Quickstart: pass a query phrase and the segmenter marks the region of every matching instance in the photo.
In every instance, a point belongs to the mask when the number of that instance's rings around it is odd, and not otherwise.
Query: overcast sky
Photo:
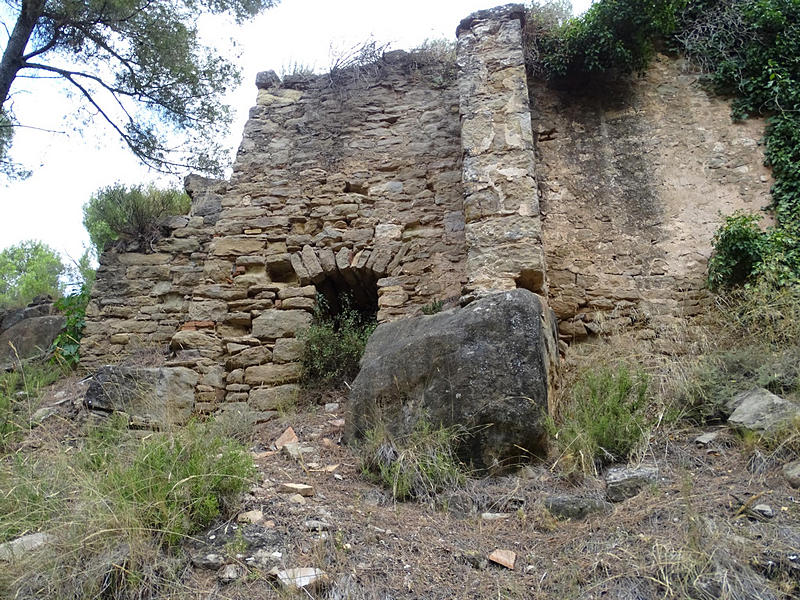
[[[75,122],[69,117],[75,106],[51,81],[40,81],[34,88],[28,79],[25,86],[13,86],[15,115],[22,124],[64,133],[50,133],[33,129],[18,129],[11,157],[34,171],[28,180],[0,187],[0,249],[27,239],[42,240],[65,255],[77,259],[90,241],[82,225],[82,206],[96,189],[119,181],[128,185],[153,181],[163,184],[180,185],[179,178],[164,179],[140,166],[108,129],[100,124],[82,128],[81,133],[74,132]],[[326,71],[332,49],[345,50],[371,37],[396,49],[412,48],[426,39],[453,38],[459,20],[474,11],[502,3],[489,0],[406,0],[402,2],[379,0],[283,0],[281,4],[238,29],[217,19],[201,21],[201,28],[209,38],[234,38],[240,55],[238,61],[243,70],[243,84],[228,99],[237,114],[228,139],[230,148],[237,148],[249,108],[256,102],[255,74],[259,71],[272,69],[279,72],[295,63]],[[575,13],[583,12],[592,0],[573,0]],[[8,36],[0,28],[0,48],[4,48]]]

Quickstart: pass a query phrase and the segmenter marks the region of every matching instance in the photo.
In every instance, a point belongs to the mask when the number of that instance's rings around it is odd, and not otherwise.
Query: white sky
[[[76,106],[50,81],[17,81],[12,89],[15,113],[20,123],[44,129],[69,132],[57,134],[22,128],[17,130],[11,157],[34,171],[28,180],[0,187],[0,249],[27,239],[40,239],[65,255],[77,259],[90,242],[82,224],[82,206],[96,189],[119,181],[128,185],[156,181],[162,184],[181,185],[178,178],[166,179],[142,167],[103,124],[92,125],[75,132],[75,122],[67,117]],[[401,2],[380,0],[282,0],[281,4],[238,29],[220,20],[204,19],[200,25],[212,44],[214,37],[235,39],[244,82],[228,99],[237,114],[228,138],[230,148],[237,148],[248,111],[256,97],[255,76],[258,71],[273,69],[278,72],[294,63],[313,66],[320,72],[327,70],[331,48],[342,50],[353,47],[371,36],[380,43],[390,42],[394,49],[413,48],[426,39],[453,38],[458,21],[472,12],[503,3],[499,0],[408,0]],[[592,0],[572,0],[576,14],[585,11]],[[5,48],[6,34],[0,29],[0,48]]]

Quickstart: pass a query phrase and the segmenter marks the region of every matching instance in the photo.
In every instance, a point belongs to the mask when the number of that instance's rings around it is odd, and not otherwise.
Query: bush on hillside
[[[160,235],[160,221],[168,216],[186,214],[191,206],[191,201],[187,194],[176,189],[159,189],[152,185],[147,187],[137,186],[128,187],[119,183],[98,190],[83,207],[83,223],[89,234],[98,256],[112,242],[122,239],[140,242],[145,252]]]
[[[32,239],[9,247],[0,252],[0,309],[24,307],[36,297],[42,295],[59,296],[61,289],[59,278],[65,269],[58,252],[41,242]]]

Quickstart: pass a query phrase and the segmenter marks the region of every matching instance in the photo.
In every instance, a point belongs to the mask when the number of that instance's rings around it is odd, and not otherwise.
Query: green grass
[[[362,472],[369,479],[389,489],[396,500],[429,500],[444,490],[462,486],[466,480],[467,469],[458,459],[456,451],[466,432],[459,428],[434,427],[425,419],[419,421],[411,433],[405,436],[393,436],[381,427],[368,431],[360,451]]]
[[[109,423],[92,427],[71,448],[58,443],[46,451],[7,456],[0,465],[0,542],[34,531],[46,531],[55,540],[42,553],[32,553],[11,564],[0,573],[0,597],[35,598],[108,598],[157,597],[171,586],[180,586],[180,571],[185,562],[178,546],[216,520],[230,515],[237,497],[254,482],[255,470],[249,453],[238,443],[213,434],[210,424],[193,423],[176,431],[140,434],[126,429],[123,420],[112,419]]]
[[[646,403],[648,387],[648,377],[641,371],[631,372],[627,366],[619,366],[615,370],[605,367],[583,371],[573,384],[556,418],[548,418],[548,428],[558,453],[558,461],[566,471],[580,470],[586,473],[595,473],[597,468],[603,465],[628,461],[647,439]]]
[[[41,390],[55,381],[63,374],[63,370],[58,366],[48,363],[31,362],[19,367],[17,370],[0,373],[0,457],[18,437],[20,433],[31,427],[31,417],[39,406]]]

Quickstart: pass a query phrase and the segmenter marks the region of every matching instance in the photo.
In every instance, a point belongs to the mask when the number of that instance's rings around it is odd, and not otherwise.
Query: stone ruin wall
[[[763,164],[763,120],[753,119],[733,124],[728,101],[709,96],[683,62],[660,55],[645,75],[617,88],[602,87],[595,90],[556,90],[535,82],[531,84],[533,125],[537,138],[537,175],[540,191],[550,304],[558,316],[561,339],[574,340],[624,328],[634,328],[637,336],[669,347],[670,332],[686,318],[700,314],[712,299],[704,287],[712,237],[721,222],[720,213],[727,215],[739,209],[755,212],[770,203],[771,172]]]
[[[166,365],[188,367],[199,374],[194,397],[198,413],[234,406],[267,411],[297,391],[302,343],[295,335],[311,321],[317,293],[349,293],[360,306],[377,306],[379,322],[417,314],[435,299],[452,305],[482,292],[523,287],[547,297],[558,318],[562,343],[601,333],[615,326],[635,327],[640,337],[657,338],[678,319],[697,313],[708,299],[703,284],[711,237],[723,212],[766,205],[770,180],[758,144],[764,123],[731,124],[727,103],[710,98],[672,61],[660,58],[647,75],[624,89],[591,97],[526,81],[521,30],[524,7],[513,5],[474,14],[458,26],[457,73],[431,72],[415,55],[393,51],[373,66],[318,77],[277,79],[271,72],[259,74],[257,105],[251,109],[230,181],[186,178],[193,205],[189,216],[169,219],[169,233],[148,252],[120,248],[104,253],[87,315],[81,362],[87,369],[125,360],[136,365],[169,349]]]
[[[87,315],[81,362],[87,369],[120,359],[135,363],[170,346],[169,366],[189,367],[200,374],[196,389],[197,411],[210,412],[222,404],[268,410],[296,391],[303,343],[295,335],[310,323],[317,293],[349,293],[359,306],[376,305],[379,322],[421,313],[421,307],[436,300],[455,305],[464,292],[528,287],[541,293],[544,283],[543,255],[533,165],[533,141],[521,39],[521,6],[476,15],[460,25],[458,76],[443,77],[406,52],[389,52],[379,64],[319,77],[278,79],[270,72],[259,74],[257,105],[251,110],[230,182],[189,177],[186,184],[193,201],[190,216],[169,219],[170,234],[153,245],[152,252],[114,250],[103,254]]]

